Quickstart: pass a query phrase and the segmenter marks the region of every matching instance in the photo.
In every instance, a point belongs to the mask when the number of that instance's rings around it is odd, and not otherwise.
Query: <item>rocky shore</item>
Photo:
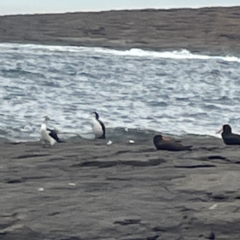
[[[126,142],[114,142],[109,146],[105,140],[83,140],[75,139],[71,142],[57,144],[52,148],[43,148],[39,142],[14,143],[0,142],[0,186],[1,190],[0,205],[0,240],[115,240],[185,240],[224,239],[239,240],[240,213],[240,148],[236,146],[225,146],[220,138],[193,136],[182,139],[183,145],[193,145],[193,151],[179,152],[156,151],[151,138],[137,141],[133,144]],[[240,6],[229,8],[213,8],[191,9],[114,11],[105,12],[0,16],[0,42],[30,43],[43,44],[103,47],[122,49],[139,48],[156,51],[187,49],[193,52],[209,54],[232,54],[236,55],[240,53],[239,29],[240,23]]]
[[[0,236],[0,240],[24,240],[28,239],[63,240],[97,239],[142,240],[172,239],[170,240],[220,239],[239,240],[240,208],[240,173],[239,157],[240,151],[238,146],[233,147],[225,146],[221,139],[215,138],[192,137],[183,139],[182,144],[193,144],[193,151],[177,152],[155,151],[151,139],[136,144],[122,143],[114,143],[108,146],[105,140],[60,143],[51,148],[42,148],[39,142],[17,143],[1,143],[0,184],[1,191]]]
[[[226,55],[230,54],[239,55],[240,51],[240,34],[239,30],[240,22],[240,7],[211,7],[213,8],[185,9],[155,10],[154,9],[138,10],[107,11],[103,12],[83,12],[60,14],[13,15],[11,16],[0,16],[0,42],[32,43],[41,44],[64,45],[84,46],[93,47],[103,47],[121,49],[141,48],[141,49],[162,51],[167,50],[172,50],[187,49],[193,52],[208,54],[221,54]]]

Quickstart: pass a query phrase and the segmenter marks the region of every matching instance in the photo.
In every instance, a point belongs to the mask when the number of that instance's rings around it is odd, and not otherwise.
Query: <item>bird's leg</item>
[[[45,147],[45,141],[43,140],[40,142],[42,143],[42,147]]]
[[[49,147],[48,142],[44,140],[42,141],[43,147],[44,148],[45,148]]]

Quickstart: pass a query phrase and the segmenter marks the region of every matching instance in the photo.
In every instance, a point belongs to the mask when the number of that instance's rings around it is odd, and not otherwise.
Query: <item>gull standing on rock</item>
[[[48,128],[47,127],[47,122],[51,119],[47,116],[44,117],[44,122],[41,126],[40,131],[41,137],[41,141],[44,147],[46,144],[50,144],[48,145],[52,146],[57,142],[63,142],[58,138],[57,133],[57,131],[56,130],[52,130]]]
[[[93,122],[93,132],[94,134],[96,139],[105,139],[106,137],[105,138],[106,131],[105,126],[103,122],[99,120],[99,114],[97,112],[93,112],[94,116],[93,120],[92,124]]]

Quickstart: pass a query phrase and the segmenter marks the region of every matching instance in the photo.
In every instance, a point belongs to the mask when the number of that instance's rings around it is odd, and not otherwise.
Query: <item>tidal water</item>
[[[48,116],[52,119],[50,126],[57,129],[64,136],[88,136],[91,131],[91,112],[96,110],[107,127],[107,132],[115,136],[131,132],[139,134],[149,132],[161,132],[174,135],[194,134],[217,136],[215,132],[221,128],[222,124],[229,123],[235,132],[240,132],[240,59],[234,56],[215,56],[195,55],[185,50],[170,52],[164,52],[144,51],[140,49],[133,49],[126,51],[122,51],[99,48],[13,44],[0,44],[0,138],[11,140],[38,140],[40,127],[44,116]]]

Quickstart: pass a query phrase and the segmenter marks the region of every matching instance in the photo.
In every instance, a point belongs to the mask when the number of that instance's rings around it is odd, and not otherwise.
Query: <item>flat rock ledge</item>
[[[185,152],[176,152],[156,151],[150,140],[136,144],[119,143],[107,145],[105,140],[93,141],[70,142],[58,144],[51,148],[42,148],[39,142],[15,143],[1,143],[0,182],[1,193],[0,202],[1,209],[0,218],[0,240],[11,240],[41,239],[50,240],[90,240],[95,239],[114,240],[154,240],[169,239],[173,240],[218,239],[239,239],[240,213],[240,148],[225,146],[219,138],[187,138],[181,141],[185,144],[193,144],[193,151]]]

